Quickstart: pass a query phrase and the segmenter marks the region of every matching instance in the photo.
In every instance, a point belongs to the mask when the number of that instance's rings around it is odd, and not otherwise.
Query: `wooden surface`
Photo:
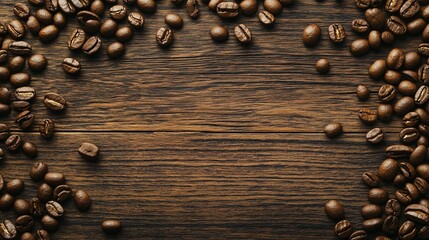
[[[327,219],[323,211],[323,204],[330,199],[339,199],[346,208],[346,215],[358,229],[361,221],[359,210],[366,202],[366,188],[359,182],[363,171],[372,170],[383,160],[383,147],[370,147],[363,138],[370,127],[361,124],[356,116],[360,107],[377,108],[376,95],[372,94],[370,102],[358,102],[354,93],[357,84],[366,83],[374,93],[382,83],[367,79],[367,69],[372,61],[385,55],[387,48],[355,59],[348,53],[348,44],[359,37],[350,32],[350,21],[363,15],[348,1],[327,1],[299,0],[293,8],[283,10],[273,29],[265,29],[256,19],[242,17],[232,22],[221,21],[204,6],[201,18],[194,20],[189,19],[184,8],[174,8],[167,0],[159,1],[159,11],[153,15],[146,15],[146,26],[127,46],[127,55],[119,61],[109,61],[104,54],[90,58],[68,51],[65,41],[76,22],[72,21],[53,44],[44,44],[30,39],[35,52],[45,54],[49,61],[48,71],[33,75],[32,85],[39,93],[34,112],[39,121],[48,116],[55,120],[58,131],[53,141],[42,140],[36,130],[22,134],[24,138],[34,141],[41,150],[38,159],[48,162],[52,171],[65,172],[69,185],[89,192],[94,202],[91,212],[79,214],[69,202],[66,217],[53,239],[107,239],[98,226],[103,218],[117,218],[123,220],[124,232],[110,239],[332,239],[334,222]],[[231,30],[238,23],[247,23],[254,36],[254,43],[248,48],[239,45],[231,34],[228,43],[214,45],[208,34],[210,27],[219,23],[225,24]],[[20,154],[8,155],[0,170],[7,179],[26,178],[27,187],[23,196],[28,198],[34,195],[37,184],[30,181],[28,172],[33,162]],[[159,27],[164,26],[162,16],[171,12],[181,13],[185,20],[184,29],[175,32],[176,40],[170,49],[159,49],[153,36]],[[41,103],[44,94],[51,91],[61,93],[68,101],[68,110],[62,115],[49,113]],[[309,23],[317,23],[323,28],[323,38],[318,47],[308,50],[301,42],[302,29]],[[90,141],[100,146],[102,154],[100,163],[83,162],[76,151],[82,141]],[[334,45],[327,38],[327,26],[332,23],[343,23],[347,30],[347,42],[342,45]],[[79,78],[66,76],[59,65],[66,56],[73,56],[82,61],[83,71]],[[328,140],[322,132],[323,126],[332,121],[343,122],[346,133],[337,140]],[[330,58],[332,69],[329,75],[316,74],[314,62],[321,57]],[[397,119],[389,125],[379,123],[388,133],[388,142],[396,142],[401,125]],[[12,18],[11,7],[15,1],[3,0],[0,6],[0,18]],[[419,39],[403,39],[400,46],[412,51]],[[13,116],[1,120],[12,125]],[[107,39],[102,51],[112,40]]]

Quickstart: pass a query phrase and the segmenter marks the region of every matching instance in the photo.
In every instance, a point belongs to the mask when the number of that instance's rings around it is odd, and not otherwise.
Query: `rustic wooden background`
[[[322,209],[328,199],[339,199],[346,208],[346,215],[358,229],[361,221],[360,209],[366,202],[366,188],[359,182],[363,171],[374,170],[383,159],[383,146],[371,147],[365,142],[364,135],[371,128],[361,124],[356,116],[360,107],[377,108],[376,95],[372,94],[370,102],[358,102],[354,93],[357,84],[366,83],[374,93],[381,84],[367,78],[367,68],[373,60],[384,56],[388,48],[354,59],[348,52],[349,43],[358,37],[350,31],[350,21],[364,15],[354,8],[352,1],[330,1],[298,0],[295,6],[283,11],[272,29],[263,28],[256,18],[242,17],[232,22],[222,21],[204,6],[199,20],[191,20],[183,7],[175,8],[166,0],[162,0],[156,14],[146,16],[146,26],[127,46],[126,57],[112,62],[103,54],[90,58],[68,51],[65,42],[76,21],[70,20],[69,26],[54,43],[46,44],[31,39],[35,52],[45,54],[49,61],[48,71],[34,75],[32,85],[39,93],[34,112],[39,121],[48,116],[55,120],[58,132],[52,142],[41,139],[36,129],[22,134],[24,138],[36,143],[40,151],[38,159],[49,163],[51,171],[65,172],[69,185],[89,191],[94,203],[90,213],[80,213],[69,202],[66,216],[54,239],[111,239],[100,231],[99,223],[106,218],[118,218],[124,222],[123,232],[112,239],[334,239],[333,228],[335,223],[327,219]],[[8,154],[0,169],[5,178],[24,178],[27,184],[23,197],[29,198],[35,194],[38,184],[29,180],[28,172],[34,162],[19,154]],[[210,27],[219,23],[227,25],[230,30],[238,23],[246,23],[254,34],[254,43],[248,48],[239,45],[231,33],[229,41],[223,44],[214,44],[208,34]],[[162,16],[171,12],[181,13],[185,21],[184,28],[175,32],[176,40],[169,50],[158,48],[153,35],[164,24]],[[64,95],[70,105],[62,115],[49,113],[40,102],[44,94],[51,91]],[[308,49],[303,46],[301,36],[303,27],[315,22],[323,28],[323,39],[316,48]],[[102,157],[98,163],[83,162],[76,151],[82,141],[94,142],[101,147]],[[332,23],[343,23],[348,33],[346,44],[336,45],[327,40],[327,26]],[[61,60],[71,55],[82,61],[83,71],[79,78],[66,76],[60,66]],[[328,140],[323,133],[323,126],[332,121],[342,122],[346,133],[338,139]],[[332,72],[326,75],[316,74],[314,62],[322,56],[331,60]],[[396,142],[400,124],[397,118],[392,124],[376,124],[386,129],[388,142]],[[12,18],[11,8],[15,0],[2,0],[0,14],[1,19]],[[420,39],[401,39],[400,46],[412,51]],[[1,120],[13,124],[11,116]],[[0,215],[13,216],[10,212]]]

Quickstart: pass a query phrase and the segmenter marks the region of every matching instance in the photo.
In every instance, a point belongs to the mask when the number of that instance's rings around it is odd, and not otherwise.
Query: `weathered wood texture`
[[[350,20],[363,15],[353,7],[352,1],[327,1],[299,0],[293,8],[283,10],[272,30],[262,27],[256,17],[239,19],[233,22],[221,21],[204,6],[201,18],[195,21],[188,18],[184,8],[175,8],[167,0],[159,2],[159,11],[153,15],[146,15],[146,26],[127,46],[127,55],[122,59],[110,62],[104,54],[91,58],[68,51],[65,41],[76,22],[72,19],[69,26],[53,44],[44,44],[31,39],[35,52],[46,54],[49,61],[48,71],[33,75],[32,85],[39,93],[33,110],[39,120],[49,116],[55,120],[59,132],[53,141],[43,141],[37,133],[23,133],[24,138],[34,141],[40,148],[39,159],[49,162],[52,171],[64,172],[71,186],[88,190],[95,204],[89,213],[78,213],[70,203],[67,207],[67,216],[54,239],[105,239],[98,226],[103,218],[118,218],[123,220],[125,227],[118,239],[333,239],[333,223],[327,219],[323,211],[323,202],[334,197],[341,200],[347,208],[347,216],[359,227],[359,209],[366,201],[366,189],[360,182],[361,173],[375,168],[383,158],[382,148],[369,147],[364,141],[364,133],[370,128],[359,123],[357,112],[360,107],[377,108],[375,93],[366,103],[357,102],[354,92],[357,84],[366,83],[374,93],[382,83],[367,79],[367,69],[372,61],[385,55],[387,48],[360,58],[352,58],[348,52],[348,44],[359,37],[350,32]],[[184,29],[175,32],[176,40],[171,49],[157,48],[154,38],[156,30],[164,24],[162,17],[169,12],[179,12],[185,19]],[[34,195],[37,183],[32,183],[27,174],[33,162],[20,155],[9,155],[0,168],[7,179],[18,177],[26,178],[25,198]],[[69,107],[63,115],[49,113],[40,102],[44,94],[51,91],[58,92],[66,97]],[[323,39],[315,49],[307,49],[301,43],[302,28],[309,23],[318,23],[323,29]],[[92,141],[102,148],[102,161],[90,165],[79,158],[76,149],[82,141]],[[244,22],[253,31],[254,43],[245,49],[235,41],[232,32],[234,25]],[[327,26],[335,22],[345,24],[348,34],[346,44],[338,46],[327,40]],[[74,56],[83,62],[83,71],[79,78],[65,76],[59,64],[67,56]],[[330,142],[322,133],[323,126],[330,121],[342,121],[347,135]],[[219,23],[227,25],[231,32],[230,40],[223,44],[214,44],[208,34],[210,27]],[[331,59],[332,71],[327,75],[316,74],[314,62],[322,56]],[[13,0],[1,0],[0,18],[10,19]],[[400,125],[397,120],[390,125],[381,124],[389,133],[389,140],[396,140]],[[419,39],[407,40],[399,45],[411,51]],[[1,120],[12,125],[13,116]],[[107,39],[103,51],[112,39]]]

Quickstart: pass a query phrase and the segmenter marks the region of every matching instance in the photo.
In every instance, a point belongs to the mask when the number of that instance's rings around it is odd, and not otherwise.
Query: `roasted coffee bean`
[[[408,70],[403,70],[401,73],[403,80],[408,81],[417,81],[418,78],[417,73],[416,71]]]
[[[401,226],[399,229],[398,234],[399,238],[402,239],[406,240],[410,239],[414,239],[417,234],[417,229],[412,221],[405,221]]]
[[[125,42],[129,41],[133,38],[134,34],[134,32],[132,28],[127,26],[123,26],[125,27],[121,27],[116,31],[115,36],[117,40],[117,41],[121,42]]]
[[[415,128],[409,127],[411,128],[404,128],[399,134],[400,139],[402,142],[409,143],[413,142],[417,140],[419,136],[419,133],[417,129]]]
[[[137,0],[136,4],[139,9],[144,13],[153,13],[155,12],[157,8],[157,4],[155,0]],[[192,3],[197,6],[198,6],[198,12],[199,10],[199,6],[197,2],[195,1],[197,3]],[[188,4],[190,3],[187,3],[188,9],[188,14],[189,12],[189,8]]]
[[[418,70],[418,79],[421,83],[425,85],[429,84],[429,65],[425,64],[423,64]]]
[[[16,230],[19,232],[25,232],[29,231],[33,228],[34,224],[33,218],[31,216],[27,215],[22,215],[17,218],[16,218],[15,222]]]
[[[208,7],[211,11],[216,12],[217,5],[221,2],[225,1],[223,0],[210,0],[208,4]]]
[[[32,126],[33,120],[34,122],[34,114],[27,110],[24,111],[17,115],[15,119],[15,123],[19,128],[23,129],[27,129]]]
[[[61,173],[52,173],[48,172],[44,177],[44,181],[48,184],[52,186],[57,186],[61,185],[65,183],[65,176]]]
[[[20,179],[13,179],[9,181],[6,184],[5,188],[6,192],[12,195],[16,195],[20,193],[24,188],[25,187],[25,183]]]
[[[13,208],[16,214],[21,215],[29,214],[30,209],[30,205],[28,201],[24,199],[16,199],[14,203]]]
[[[79,61],[73,58],[65,58],[62,63],[62,67],[64,71],[65,72],[69,74],[77,74],[81,69],[81,65]]]
[[[99,149],[95,144],[89,143],[82,143],[78,150],[79,153],[83,159],[91,161],[97,160],[100,154],[100,150]]]
[[[165,23],[169,26],[175,29],[177,29],[182,28],[183,24],[183,20],[179,15],[175,14],[167,14],[164,18]]]
[[[49,93],[45,95],[43,102],[46,107],[51,110],[56,111],[61,111],[65,109],[66,105],[66,100],[60,95],[56,93]]]
[[[374,144],[377,144],[384,140],[384,133],[382,129],[380,128],[373,128],[372,130],[368,131],[367,135],[366,133],[366,138],[367,142]]]
[[[408,179],[406,180],[413,180],[415,178],[416,174],[416,169],[410,163],[406,162],[401,162],[399,165],[399,169],[402,174]]]
[[[74,201],[77,209],[81,211],[86,211],[90,208],[91,204],[91,200],[89,195],[84,191],[83,190],[79,190],[75,192],[74,197]]]
[[[329,201],[325,203],[325,212],[329,218],[330,218],[333,220],[337,220],[337,221],[345,219],[344,218],[344,210],[340,202],[336,200],[329,200]]]
[[[386,202],[389,198],[388,199],[388,194],[386,190],[381,188],[373,188],[368,191],[368,199],[371,203],[380,204]]]
[[[362,176],[362,182],[367,186],[373,188],[373,187],[377,187],[379,184],[379,178],[376,174],[369,172],[364,172]]]
[[[388,68],[396,70],[402,67],[405,61],[405,54],[402,49],[397,48],[393,48],[388,54],[386,58],[386,63]]]
[[[15,73],[20,72],[24,69],[25,65],[25,58],[21,56],[15,56],[11,59],[10,59],[8,67],[11,73]]]
[[[10,110],[10,106],[7,104],[0,103],[0,116],[5,116],[9,114]]]
[[[370,7],[371,5],[371,0],[354,0],[356,7],[362,9],[366,9]]]
[[[345,30],[343,26],[340,24],[331,24],[328,28],[328,35],[331,40],[336,43],[340,43],[343,42],[346,36]]]
[[[97,53],[100,50],[102,43],[101,39],[95,36],[92,36],[86,41],[82,47],[82,51],[86,54],[89,55],[93,55]]]
[[[375,61],[374,62],[370,67],[368,71],[368,75],[372,78],[375,79],[379,79],[383,77],[387,69],[387,65],[385,61],[386,60],[380,59]]]
[[[429,138],[425,136],[420,136],[418,140],[417,141],[417,145],[423,145],[427,147],[429,147]]]
[[[54,25],[48,25],[40,30],[39,35],[39,39],[43,42],[45,43],[50,42],[56,38],[59,34],[59,29]]]
[[[429,239],[429,226],[424,226],[420,228],[417,234],[417,237],[420,239]]]
[[[64,28],[65,27],[67,23],[67,19],[65,15],[63,13],[59,12],[58,12],[54,14],[53,19],[53,24],[60,29]]]
[[[116,22],[110,19],[106,19],[108,20],[104,21],[100,28],[100,35],[104,37],[110,37],[114,36],[117,30],[118,26]]]
[[[25,37],[26,33],[26,29],[24,25],[18,20],[11,20],[7,25],[7,29],[9,33],[10,36],[14,39],[19,40]]]
[[[99,16],[96,14],[92,12],[84,10],[85,11],[80,11],[77,15],[77,19],[82,28],[85,32],[92,33],[97,33],[100,29],[101,25],[101,21]]]
[[[234,18],[234,17],[238,16],[239,12],[239,6],[237,3],[233,2],[222,2],[218,4],[216,8],[216,11],[219,17],[226,19]]]
[[[36,17],[32,16],[29,16],[28,21],[27,19],[26,25],[28,30],[31,34],[36,35],[38,34],[41,28],[41,26],[39,22]]]
[[[414,166],[416,166],[423,162],[426,158],[427,152],[428,154],[428,150],[427,146],[423,145],[418,145],[411,154],[409,159],[410,163]]]
[[[128,19],[129,24],[133,27],[137,29],[142,29],[144,25],[145,21],[144,16],[138,12],[133,12],[129,14],[127,19]],[[172,25],[176,24],[180,24],[176,21],[179,19],[174,19]],[[176,14],[169,14],[164,18],[167,18],[167,16],[172,15],[179,16]],[[183,24],[183,19],[181,24],[182,26]],[[181,18],[180,19],[181,21]]]
[[[109,58],[113,59],[118,58],[124,55],[125,51],[125,47],[122,43],[118,42],[114,42],[107,47],[106,52]]]
[[[242,14],[245,16],[252,16],[257,12],[258,8],[258,2],[255,0],[244,0],[239,3],[241,13]],[[218,2],[218,0],[214,0],[209,2],[209,7],[211,10],[210,3],[214,2]],[[216,8],[216,7],[217,6],[213,7]]]
[[[53,195],[53,199],[58,202],[60,203],[63,202],[71,197],[72,193],[72,189],[67,185],[58,185],[54,190]]]
[[[124,19],[127,15],[127,9],[122,5],[115,5],[111,7],[109,11],[109,15],[113,20],[120,21]]]
[[[8,34],[7,23],[5,22],[0,20],[0,36],[2,36],[6,35],[7,32]]]
[[[390,215],[385,218],[382,226],[383,232],[384,232],[390,235],[396,234],[397,231],[399,227],[399,221],[398,217],[393,215]]]
[[[42,227],[48,231],[51,232],[53,232],[57,230],[59,226],[59,222],[54,218],[49,215],[46,215],[42,217],[40,221]]]
[[[416,69],[420,66],[421,62],[421,58],[419,54],[417,52],[413,51],[405,54],[404,68],[407,69]]]
[[[12,95],[10,90],[8,88],[4,87],[0,87],[0,102],[7,104],[10,103],[11,95]]]
[[[52,23],[53,21],[53,16],[51,12],[46,9],[42,8],[41,8],[37,10],[35,16],[41,24],[46,25],[48,25]]]
[[[46,58],[44,55],[40,54],[34,54],[28,59],[27,64],[29,69],[33,71],[38,72],[45,70],[48,63]]]
[[[404,18],[410,18],[416,15],[420,10],[420,5],[418,1],[416,0],[407,0],[402,6],[399,11],[401,17]]]
[[[45,230],[41,229],[43,230],[40,230],[36,231],[36,239],[39,240],[50,240],[50,238],[49,233]]]
[[[407,27],[405,23],[399,18],[395,16],[390,16],[387,20],[387,26],[388,28],[393,34],[398,35],[404,35],[407,31]]]
[[[361,121],[365,123],[366,124],[372,124],[376,122],[377,118],[377,112],[373,110],[367,109],[360,109],[358,115]]]
[[[368,99],[370,96],[370,92],[368,88],[364,85],[363,84],[359,84],[356,89],[356,94],[358,98],[360,101],[364,101]]]
[[[336,236],[342,239],[346,239],[351,235],[352,231],[352,224],[347,220],[342,220],[336,224],[334,229]]]
[[[23,19],[27,19],[29,17],[30,13],[30,9],[27,4],[21,3],[16,3],[13,8],[13,11],[16,17]]]
[[[263,6],[265,10],[271,13],[276,16],[276,15],[280,14],[283,8],[282,4],[277,0],[264,0],[263,2]]]
[[[319,59],[316,63],[315,66],[317,71],[322,74],[327,73],[330,71],[330,63],[328,59],[324,58],[321,58],[323,59]]]
[[[381,34],[378,30],[373,30],[369,33],[368,38],[368,42],[371,48],[375,49],[379,49],[380,48],[382,43]]]
[[[5,211],[11,209],[15,201],[14,197],[11,195],[7,193],[6,193],[0,196],[0,210]]]
[[[415,202],[419,200],[420,198],[420,193],[417,187],[412,183],[406,183],[404,189],[409,192],[412,202]]]
[[[399,164],[396,160],[389,158],[385,160],[384,160],[379,167],[377,173],[380,178],[384,181],[389,181],[393,180],[393,179],[398,172],[399,170]],[[394,156],[397,156],[397,154],[394,154]]]
[[[417,18],[417,19],[410,21],[412,22],[407,23],[407,27],[408,33],[413,34],[418,34],[422,33],[424,29],[426,26],[426,22],[425,20],[421,18]]]
[[[39,127],[39,131],[41,135],[42,136],[46,138],[51,138],[54,134],[55,130],[55,126],[54,122],[50,119],[45,119],[40,123]]]
[[[170,46],[173,43],[174,37],[173,31],[167,28],[162,27],[157,31],[156,38],[157,43],[161,46],[164,47]]]
[[[58,0],[58,5],[59,9],[61,9],[64,13],[68,14],[72,14],[76,12],[76,8],[75,7],[71,2],[71,0]]]
[[[6,124],[0,123],[0,141],[4,141],[10,136],[10,132],[9,128]]]
[[[22,111],[31,109],[31,105],[30,102],[26,101],[13,101],[12,104],[13,109],[20,112]]]
[[[429,183],[424,179],[420,177],[416,177],[413,182],[416,187],[419,191],[421,195],[424,195],[428,193],[429,191]]]
[[[368,204],[361,208],[361,214],[364,219],[372,219],[381,217],[382,213],[382,209],[379,205],[373,204]]]
[[[427,43],[421,43],[418,47],[418,53],[419,53],[424,56],[429,56],[429,44]]]
[[[90,0],[69,0],[73,5],[74,7],[79,9],[86,8],[90,5]]]
[[[55,12],[58,10],[59,6],[58,0],[45,0],[45,6],[48,11]]]
[[[9,52],[10,50],[13,54],[22,56],[31,54],[32,50],[32,46],[28,43],[24,41],[14,41],[16,42],[12,42],[9,46]]]
[[[8,81],[10,77],[10,73],[11,74],[9,69],[5,67],[1,67],[0,65],[0,80],[3,81]],[[1,53],[0,51],[0,54],[1,57]],[[3,50],[0,50],[1,51],[2,51]]]
[[[400,93],[406,96],[414,96],[417,91],[417,86],[415,83],[408,80],[404,80],[400,82],[397,88],[399,92]]]
[[[426,103],[429,99],[429,87],[423,85],[416,91],[414,99],[416,104],[422,105]]]
[[[422,32],[422,38],[426,43],[429,39],[429,26],[427,25],[426,25]]]
[[[22,101],[30,101],[35,98],[36,92],[33,88],[27,86],[25,87],[21,87],[16,89],[14,94],[16,99]]]
[[[374,29],[381,30],[383,29],[386,23],[386,18],[385,14],[381,9],[377,8],[370,8],[365,11],[365,17],[370,26],[374,28]]]
[[[0,223],[0,237],[5,240],[7,240],[14,239],[17,235],[17,231],[15,225],[9,220],[5,220],[1,222]]]
[[[54,201],[50,201],[46,203],[45,208],[47,213],[51,216],[57,218],[63,216],[64,212],[64,210],[63,208],[58,202]]]
[[[31,199],[30,204],[30,214],[37,217],[42,216],[44,212],[44,207],[41,202],[37,197],[35,197]]]
[[[79,28],[77,29],[75,29],[71,34],[68,41],[67,45],[70,50],[77,50],[81,49],[84,44],[86,40],[86,34],[84,30]]]
[[[429,164],[424,163],[419,165],[418,165],[416,169],[419,176],[423,178],[428,181],[429,179]]]
[[[393,184],[394,186],[400,188],[398,187],[403,187],[405,184],[407,180],[404,175],[400,174],[397,174],[393,180]]]
[[[352,30],[357,33],[366,33],[369,29],[369,23],[364,19],[356,19],[352,21],[351,26]]]
[[[21,240],[36,240],[36,239],[32,233],[28,232],[24,232],[21,236]]]
[[[395,193],[395,198],[402,204],[407,205],[411,203],[412,201],[411,195],[410,194],[407,190],[403,189],[399,190],[398,189]]]
[[[48,171],[48,166],[45,162],[41,161],[36,163],[35,163],[32,168],[30,172],[30,176],[34,181],[38,181],[43,179],[45,175]]]
[[[104,232],[110,234],[115,234],[120,232],[122,228],[122,224],[120,220],[105,220],[101,223],[101,227]]]
[[[222,42],[226,41],[229,37],[229,32],[227,28],[223,26],[219,25],[215,25],[217,26],[212,27],[210,31],[210,35],[213,40],[217,42]]]
[[[368,40],[366,39],[359,39],[354,41],[353,41],[350,46],[350,53],[355,56],[360,56],[366,53],[370,50],[370,46]]]
[[[396,199],[389,199],[386,204],[385,207],[385,211],[386,215],[392,215],[398,217],[401,215],[401,206],[398,200]]]
[[[389,84],[385,84],[381,86],[378,93],[378,97],[381,102],[385,102],[386,103],[391,101],[395,98],[396,94],[396,90],[395,87]]]
[[[394,108],[395,113],[400,116],[404,116],[405,114],[414,110],[415,108],[415,106],[414,99],[410,97],[406,96],[401,98],[395,103]]]
[[[200,14],[200,6],[198,2],[198,0],[187,0],[186,4],[188,15],[192,18],[198,18]]]
[[[375,218],[371,219],[368,219],[362,222],[362,228],[367,231],[374,231],[380,228],[382,228],[381,227],[383,223],[383,219],[381,218]]]
[[[6,139],[5,144],[6,146],[9,151],[16,151],[20,149],[22,145],[23,144],[20,136],[18,135],[11,135]]]
[[[0,63],[4,63],[7,62],[8,58],[9,58],[8,51],[6,50],[0,50]],[[6,71],[3,69],[2,68],[2,72]],[[1,74],[4,75],[6,74]],[[9,69],[5,69],[7,70]]]
[[[240,43],[247,44],[251,42],[252,40],[252,34],[248,27],[242,23],[234,28],[234,33],[236,38]]]
[[[400,72],[392,70],[387,70],[385,73],[384,77],[384,81],[389,84],[396,85],[398,85],[402,79],[403,76],[402,75]]]
[[[404,0],[387,0],[385,5],[385,9],[389,12],[391,13],[395,13],[395,12],[399,11],[404,2]]]
[[[23,153],[27,156],[33,158],[37,156],[38,154],[38,150],[36,146],[33,143],[29,142],[25,142],[22,147]]]
[[[349,240],[367,240],[368,238],[368,237],[367,233],[363,230],[358,230],[354,232],[350,235]]]
[[[100,17],[102,17],[104,13],[105,7],[105,5],[103,1],[101,0],[96,0],[92,2],[90,6],[90,11],[96,14]]]
[[[327,137],[330,138],[334,138],[342,134],[343,130],[342,125],[339,123],[330,123],[324,127],[324,131]]]
[[[275,20],[274,14],[273,16],[270,12],[266,11],[263,11],[258,14],[259,21],[263,24],[268,26],[273,24]]]
[[[53,190],[51,186],[50,187],[47,183],[43,183],[39,186],[38,190],[37,197],[40,201],[44,202],[48,202],[52,198]]]
[[[316,45],[319,41],[321,36],[321,30],[319,26],[315,24],[310,24],[304,29],[302,37],[304,45],[308,47],[312,47]]]

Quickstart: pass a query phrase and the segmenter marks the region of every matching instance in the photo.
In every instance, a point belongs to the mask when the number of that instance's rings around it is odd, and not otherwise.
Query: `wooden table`
[[[352,1],[328,1],[300,0],[294,7],[287,9],[278,17],[274,29],[265,29],[256,18],[242,17],[232,22],[222,21],[204,6],[199,20],[188,19],[185,8],[175,8],[167,1],[160,1],[156,15],[146,15],[145,30],[136,33],[134,38],[127,46],[126,56],[120,60],[110,62],[103,51],[112,39],[105,40],[102,55],[90,58],[69,51],[66,46],[68,35],[77,24],[72,18],[69,25],[53,43],[45,45],[30,37],[35,52],[45,54],[50,62],[47,71],[33,75],[32,86],[39,92],[33,108],[38,122],[47,117],[54,119],[58,130],[52,142],[41,138],[36,127],[30,132],[21,133],[23,138],[38,144],[40,155],[33,161],[20,154],[8,154],[0,169],[6,179],[24,178],[27,186],[22,197],[29,198],[35,195],[38,184],[31,181],[27,173],[36,160],[46,161],[51,171],[64,172],[72,188],[86,190],[93,198],[93,208],[87,213],[78,212],[70,201],[66,206],[66,216],[53,239],[111,239],[100,231],[99,223],[106,218],[122,219],[124,226],[123,232],[112,239],[334,239],[333,223],[324,215],[323,206],[328,199],[339,199],[346,208],[346,216],[358,229],[361,223],[360,208],[367,202],[366,189],[360,181],[363,171],[373,171],[384,158],[383,147],[398,140],[397,134],[401,126],[398,118],[388,125],[377,123],[387,131],[387,143],[371,148],[363,137],[370,127],[362,125],[357,116],[358,109],[364,107],[377,108],[376,92],[382,83],[367,78],[367,68],[373,60],[385,56],[388,48],[355,59],[348,53],[348,45],[359,36],[351,32],[350,21],[364,14],[354,8]],[[162,16],[172,12],[180,13],[185,19],[184,29],[175,32],[176,41],[170,49],[158,49],[154,36],[157,29],[165,25]],[[64,114],[51,113],[40,103],[46,92],[58,92],[68,100],[68,108]],[[302,29],[309,23],[317,23],[323,28],[323,38],[315,49],[304,48],[301,38]],[[84,162],[76,150],[83,141],[95,142],[101,149],[101,160],[96,163]],[[233,27],[239,23],[247,24],[255,37],[251,47],[242,47],[232,35]],[[83,72],[78,78],[66,76],[60,66],[61,60],[71,55],[83,62]],[[327,26],[332,23],[342,23],[348,34],[346,44],[335,45],[327,39]],[[208,33],[211,26],[221,23],[227,25],[232,34],[225,44],[214,44]],[[346,133],[338,139],[328,140],[323,133],[323,126],[332,121],[342,122]],[[354,94],[356,85],[366,83],[372,92],[370,102],[359,102]],[[328,58],[333,66],[330,75],[316,74],[314,64],[321,57]],[[2,0],[0,14],[2,19],[12,18],[13,0]],[[412,51],[418,39],[404,39],[400,45]],[[13,125],[13,114],[3,122]],[[1,216],[15,217],[11,212]]]

